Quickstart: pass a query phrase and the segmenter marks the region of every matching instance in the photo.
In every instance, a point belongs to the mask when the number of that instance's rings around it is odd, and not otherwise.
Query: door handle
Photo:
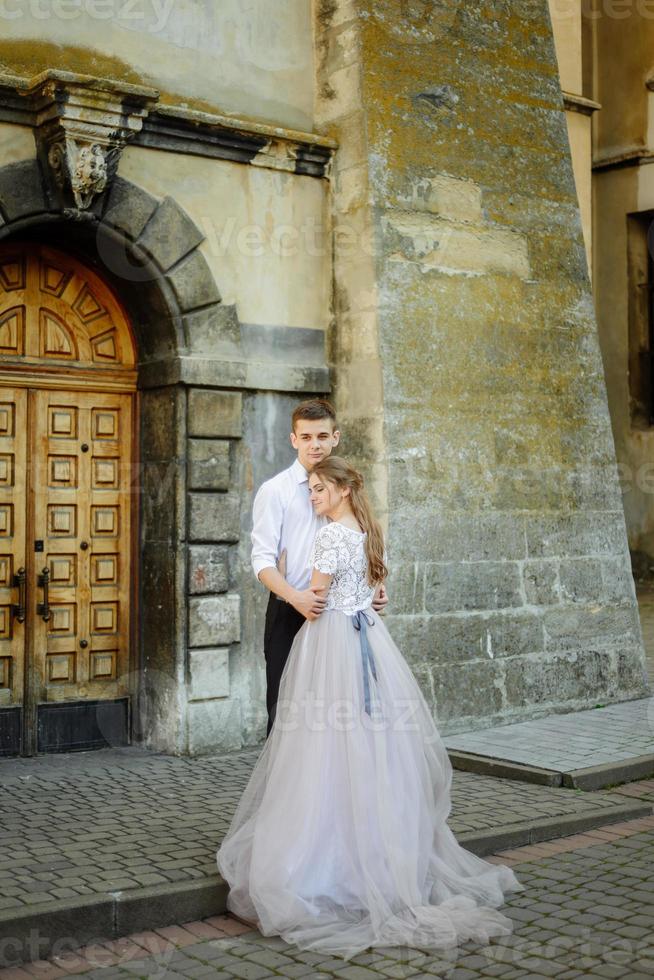
[[[21,567],[14,575],[13,580],[14,585],[17,585],[19,589],[19,595],[18,604],[12,604],[12,611],[18,622],[23,623],[26,617],[26,583],[27,575],[25,567]]]
[[[38,577],[38,585],[43,588],[43,602],[37,604],[37,614],[41,616],[43,620],[47,622],[50,618],[49,593],[49,569],[47,565],[42,569],[42,573]]]

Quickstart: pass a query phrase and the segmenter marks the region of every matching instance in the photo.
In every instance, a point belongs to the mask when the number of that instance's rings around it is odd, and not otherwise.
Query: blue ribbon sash
[[[365,611],[360,610],[351,616],[354,628],[360,632],[360,639],[362,663],[365,709],[366,713],[371,714],[370,685],[368,670],[369,666],[374,678],[377,681],[377,674],[373,656],[369,644],[367,628],[374,625],[374,619],[368,616]]]

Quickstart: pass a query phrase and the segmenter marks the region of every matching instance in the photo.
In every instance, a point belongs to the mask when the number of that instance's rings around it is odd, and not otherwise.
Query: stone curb
[[[130,934],[224,914],[229,886],[217,874],[211,878],[193,882],[177,882],[77,899],[23,909],[19,913],[12,909],[0,917],[0,948],[11,957],[11,962],[3,962],[4,956],[0,956],[0,967],[44,958],[57,950],[54,944],[66,942],[65,951],[103,939],[116,939]],[[456,834],[457,840],[469,850],[481,856],[531,843],[566,836],[605,825],[652,815],[652,803],[634,802],[607,808],[597,808],[584,814],[564,815],[506,826],[501,829]]]
[[[458,770],[550,786],[561,786],[589,791],[596,790],[654,776],[654,754],[648,754],[617,762],[609,762],[582,769],[568,771],[540,768],[495,757],[448,749],[448,755],[453,767]]]
[[[497,831],[474,831],[457,835],[457,840],[467,849],[480,856],[544,841],[568,836],[614,823],[650,816],[654,813],[654,808],[651,803],[633,802],[604,809],[600,808],[583,813],[563,815],[505,826]]]
[[[595,766],[563,773],[563,786],[587,790],[593,790],[603,788],[610,785],[617,785],[622,783],[654,777],[654,754],[648,754],[619,762],[602,764]]]
[[[557,787],[562,785],[562,773],[556,771],[513,762],[488,756],[484,756],[457,750],[447,749],[448,755],[454,769],[501,778],[506,778],[549,786]]]
[[[27,962],[47,957],[51,953],[62,952],[103,939],[115,939],[134,933],[205,918],[225,913],[228,886],[217,874],[212,878],[191,882],[175,882],[87,897],[34,906],[17,911],[13,909],[0,916],[0,969],[7,965],[14,965],[17,959]],[[11,963],[2,962],[6,956],[11,956]]]

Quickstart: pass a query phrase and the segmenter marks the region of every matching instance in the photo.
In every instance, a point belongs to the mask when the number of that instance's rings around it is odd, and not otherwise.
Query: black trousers
[[[300,628],[306,620],[292,605],[279,599],[271,592],[267,608],[264,633],[264,650],[266,665],[268,722],[266,737],[270,734],[274,720],[281,676],[294,639]]]

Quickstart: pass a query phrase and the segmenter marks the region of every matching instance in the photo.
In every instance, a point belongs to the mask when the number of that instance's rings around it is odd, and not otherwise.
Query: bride
[[[236,915],[256,925],[264,936],[277,935],[302,949],[321,951],[348,959],[371,946],[410,946],[428,950],[455,946],[469,938],[485,944],[490,937],[511,934],[513,921],[498,910],[507,892],[525,890],[510,867],[489,863],[460,846],[446,822],[450,811],[451,763],[418,684],[371,602],[387,573],[381,527],[373,516],[360,474],[339,457],[329,456],[316,465],[308,479],[314,511],[332,520],[318,531],[314,545],[312,585],[328,587],[327,610],[299,630],[282,674],[275,720],[217,854],[217,867],[230,888],[226,907]]]

